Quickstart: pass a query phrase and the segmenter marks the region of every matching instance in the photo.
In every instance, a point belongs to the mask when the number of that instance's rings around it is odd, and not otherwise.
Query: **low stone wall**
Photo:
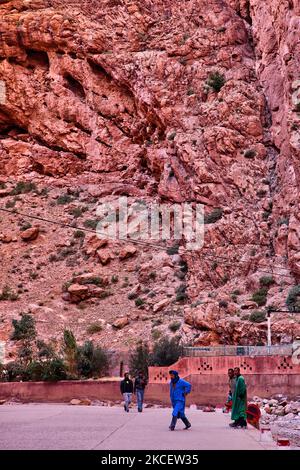
[[[119,387],[119,381],[64,381],[55,383],[30,382],[0,383],[0,399],[17,399],[23,402],[68,402],[74,398],[82,399],[87,397],[91,400],[108,401],[120,401],[122,398]],[[250,398],[256,395],[266,398],[279,394],[283,394],[291,398],[300,394],[300,375],[292,374],[247,374],[246,379],[248,390],[248,397]],[[223,374],[213,374],[211,375],[192,375],[185,378],[192,383],[192,392],[188,399],[187,404],[195,403],[193,404],[204,405],[208,404],[215,405],[223,405],[226,399],[228,391],[227,376]],[[168,383],[150,383],[146,390],[145,401],[149,403],[156,403],[165,405],[169,405],[169,387]]]

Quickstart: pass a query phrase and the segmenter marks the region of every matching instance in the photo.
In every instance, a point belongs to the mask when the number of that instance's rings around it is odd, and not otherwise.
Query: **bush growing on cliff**
[[[269,287],[275,283],[275,281],[273,277],[271,276],[264,276],[260,278],[260,283],[261,287]]]
[[[148,368],[150,360],[150,353],[149,349],[148,344],[141,341],[137,345],[131,354],[129,360],[129,368],[131,376],[137,376],[140,371],[143,372],[144,376],[148,378]]]
[[[286,300],[286,304],[289,311],[290,312],[295,312],[299,313],[300,311],[300,285],[297,285],[290,289],[290,290]]]
[[[258,306],[262,306],[266,304],[267,300],[268,288],[264,287],[263,287],[254,292],[252,296],[252,301],[256,302]]]
[[[35,183],[21,181],[16,184],[15,188],[11,191],[11,195],[16,195],[25,194],[37,190]]]
[[[223,214],[223,210],[220,208],[215,208],[210,214],[206,214],[204,217],[204,224],[211,224],[216,222],[222,218]]]
[[[211,88],[216,92],[219,92],[225,84],[226,82],[225,76],[219,72],[217,70],[216,72],[212,72],[209,76],[206,83]]]
[[[181,322],[179,321],[175,321],[170,323],[168,328],[170,328],[168,329],[174,333],[179,330],[181,326]]]
[[[179,358],[182,354],[182,348],[179,342],[180,338],[176,337],[172,338],[164,337],[158,341],[154,343],[153,349],[152,353],[150,357],[150,365],[155,366],[169,366],[177,362]]]
[[[266,316],[265,312],[257,311],[250,313],[249,321],[253,322],[254,323],[260,323],[266,321]]]
[[[18,299],[18,294],[13,291],[8,285],[4,286],[2,291],[0,294],[0,301],[5,301],[9,300],[14,301]]]
[[[187,287],[186,284],[181,284],[176,290],[176,302],[179,302],[187,300],[188,296],[186,292]]]
[[[31,315],[27,314],[21,314],[21,319],[19,320],[15,320],[17,319],[12,320],[12,324],[14,328],[14,330],[11,336],[12,341],[13,340],[31,340],[35,338],[36,337],[35,322],[34,318]]]

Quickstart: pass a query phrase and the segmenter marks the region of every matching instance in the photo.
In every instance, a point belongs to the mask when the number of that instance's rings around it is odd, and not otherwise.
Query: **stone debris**
[[[267,399],[263,399],[259,397],[253,397],[253,402],[260,406],[262,415],[260,419],[260,426],[270,426],[271,432],[274,440],[277,441],[277,437],[286,438],[290,441],[291,446],[300,447],[300,399],[289,401],[285,396],[277,396],[277,398]]]

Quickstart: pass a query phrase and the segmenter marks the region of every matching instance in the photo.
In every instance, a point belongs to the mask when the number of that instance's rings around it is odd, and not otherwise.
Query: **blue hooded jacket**
[[[176,402],[182,402],[183,406],[185,403],[185,395],[183,394],[187,394],[191,392],[191,384],[188,382],[182,379],[180,379],[177,371],[169,371],[171,372],[175,375],[175,379],[172,379],[170,383],[170,397],[173,408],[175,406]]]

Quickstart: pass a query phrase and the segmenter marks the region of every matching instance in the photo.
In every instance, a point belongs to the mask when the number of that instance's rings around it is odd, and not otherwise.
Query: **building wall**
[[[241,374],[245,376],[252,375],[257,376],[262,375],[264,376],[273,374],[282,376],[300,374],[300,365],[293,362],[291,356],[257,356],[253,357],[245,356],[218,356],[214,357],[186,357],[182,358],[176,363],[169,367],[149,367],[149,383],[166,383],[170,380],[168,372],[171,368],[178,370],[180,376],[184,378],[192,375],[201,376],[206,376],[206,380],[211,380],[210,377],[217,375],[227,377],[228,368],[240,367]]]

